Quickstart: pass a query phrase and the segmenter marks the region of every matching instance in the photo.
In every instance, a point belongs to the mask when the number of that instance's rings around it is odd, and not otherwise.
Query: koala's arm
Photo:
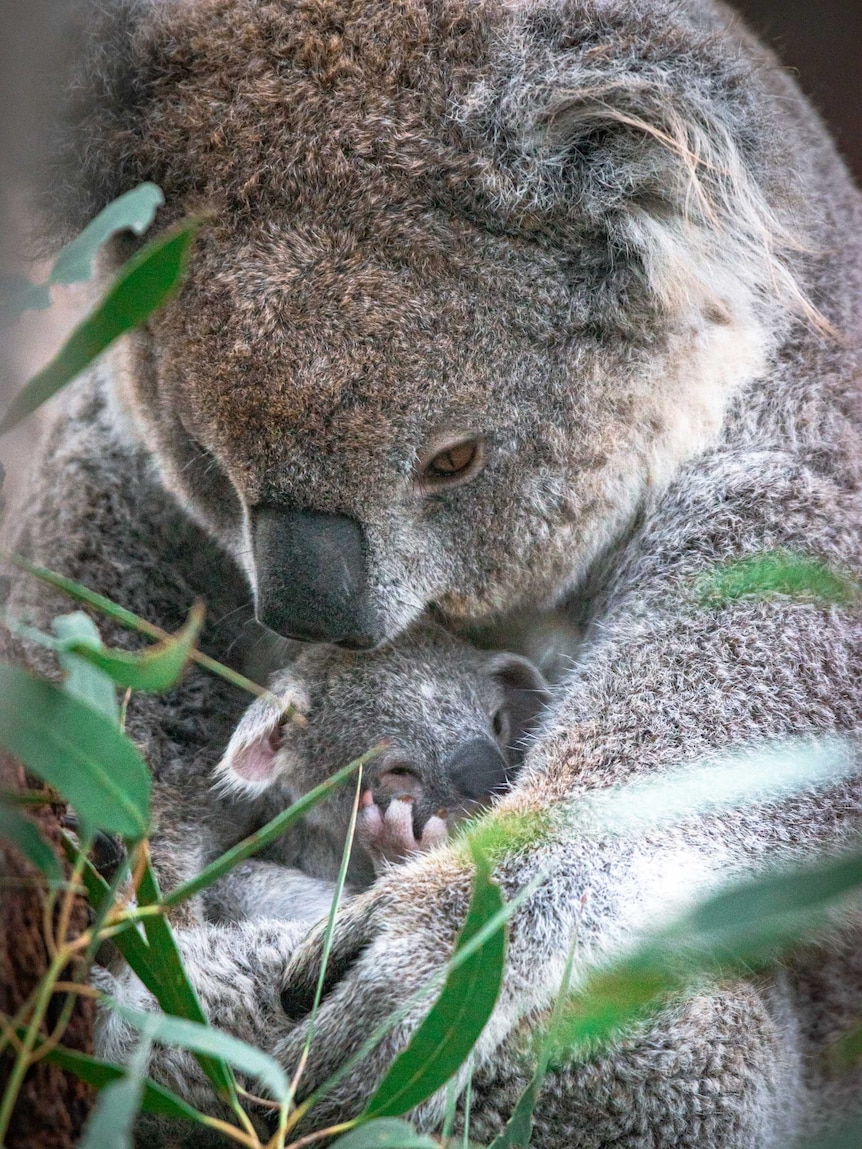
[[[112,396],[111,366],[106,362],[56,401],[61,405],[44,438],[27,483],[6,515],[3,546],[100,592],[149,621],[169,630],[179,629],[196,597],[206,601],[207,616],[201,642],[206,651],[222,661],[233,656],[252,615],[249,593],[230,559],[194,524],[158,482],[149,453],[134,438]],[[201,807],[217,752],[226,742],[250,696],[193,666],[175,689],[163,694],[134,693],[128,708],[126,730],[143,752],[155,779],[156,825],[153,854],[164,888],[192,875],[202,862]],[[30,576],[10,568],[12,587],[7,606],[11,615],[49,632],[54,616],[81,608],[79,604]],[[54,656],[41,647],[10,641],[7,655],[54,679],[59,674]],[[140,648],[146,641],[104,616],[93,614],[106,644],[127,649]]]
[[[514,915],[500,1005],[477,1046],[477,1063],[504,1070],[506,1056],[500,1045],[524,1017],[547,1006],[557,988],[570,938],[578,936],[577,979],[628,941],[638,927],[656,925],[716,882],[788,858],[840,847],[859,827],[860,786],[846,783],[825,794],[810,790],[790,800],[690,820],[652,834],[598,837],[577,820],[579,796],[768,738],[850,731],[860,726],[857,675],[862,646],[858,614],[785,599],[739,601],[716,610],[698,604],[693,581],[717,560],[779,545],[805,551],[846,567],[858,561],[852,532],[835,529],[845,495],[827,480],[778,453],[764,451],[743,456],[718,455],[679,482],[625,556],[582,664],[566,685],[554,722],[546,727],[526,764],[523,779],[496,814],[536,816],[537,833],[531,849],[521,839],[498,860],[497,873],[509,898],[540,874],[541,886]],[[316,1023],[313,1053],[303,1088],[310,1092],[353,1052],[382,1019],[442,967],[462,923],[470,893],[471,869],[466,852],[451,848],[409,864],[354,902],[342,915],[331,959],[342,977],[332,985]],[[325,1100],[315,1119],[325,1123],[356,1111],[428,1006],[422,1000],[388,1039],[340,1084],[338,1100]],[[318,968],[320,940],[311,938],[292,963],[286,1000],[300,1016]],[[302,1029],[289,1037],[280,1054],[293,1065],[302,1042]],[[430,1126],[442,1117],[439,1099],[426,1105],[419,1117]],[[729,1137],[714,1146],[754,1145],[757,1138]]]
[[[262,919],[285,919],[312,924],[328,915],[335,893],[335,883],[307,875],[293,867],[263,859],[252,858],[238,865],[204,894],[206,915],[209,920],[226,922],[255,921]],[[348,889],[342,895],[341,904],[345,905],[351,894]]]
[[[187,972],[210,1023],[257,1047],[266,1047],[279,1034],[284,1034],[289,1027],[278,1001],[284,966],[307,928],[300,923],[261,920],[256,922],[225,925],[208,924],[176,932],[176,940]],[[194,1057],[184,1049],[156,1044],[151,1055],[147,1074],[204,1112],[230,1118]],[[95,1045],[97,1054],[115,1064],[127,1063],[141,1036],[110,1007],[101,1005],[96,1016]],[[154,998],[124,964],[114,972],[98,967],[93,973],[93,983],[109,997],[135,1009],[148,1012],[157,1010]],[[187,1131],[190,1145],[208,1144],[199,1126],[171,1124],[163,1139],[156,1118],[141,1118],[141,1142],[178,1144],[182,1133]]]

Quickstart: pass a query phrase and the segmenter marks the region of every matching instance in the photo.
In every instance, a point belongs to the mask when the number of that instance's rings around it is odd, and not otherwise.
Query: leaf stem
[[[75,599],[108,616],[123,626],[161,642],[170,641],[174,636],[102,595],[17,554],[0,551],[0,556],[26,572]],[[194,648],[189,655],[191,661],[242,690],[259,697],[268,697],[277,708],[282,702],[268,690],[244,676]],[[304,726],[306,720],[293,706],[285,708],[284,717]]]
[[[40,1027],[47,1011],[54,985],[68,961],[68,953],[62,952],[54,957],[40,984],[33,1011],[27,1030],[12,1068],[0,1105],[0,1145],[4,1142],[16,1101],[24,1078],[30,1066],[30,1060]]]

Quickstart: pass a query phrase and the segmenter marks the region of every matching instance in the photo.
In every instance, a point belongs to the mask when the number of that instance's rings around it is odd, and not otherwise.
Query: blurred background
[[[26,269],[26,249],[21,224],[26,215],[26,196],[16,175],[30,157],[57,68],[57,57],[70,34],[77,0],[2,0],[0,19],[0,179],[0,275]],[[847,160],[862,183],[862,84],[859,77],[862,54],[862,0],[738,0],[735,6],[795,73],[830,125]],[[33,371],[47,362],[88,300],[80,289],[66,289],[49,312],[30,313],[12,327],[0,330],[0,409]],[[32,450],[39,423],[34,418],[0,442],[0,459],[8,470],[7,491],[11,488]]]

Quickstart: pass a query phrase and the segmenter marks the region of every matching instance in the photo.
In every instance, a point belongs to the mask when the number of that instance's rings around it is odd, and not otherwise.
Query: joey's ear
[[[283,706],[277,707],[268,698],[260,698],[247,709],[230,740],[224,755],[216,767],[217,784],[225,790],[252,796],[264,792],[290,767],[290,742],[295,733],[295,728],[290,720],[286,720],[284,707],[291,705],[301,710],[307,708],[307,698],[302,688],[291,675],[283,675],[273,687],[275,696],[281,700]]]
[[[536,727],[542,714],[551,700],[551,692],[545,679],[534,665],[523,657],[508,653],[493,655],[490,664],[490,673],[503,688],[509,721],[508,750],[517,761],[523,756],[522,742]]]

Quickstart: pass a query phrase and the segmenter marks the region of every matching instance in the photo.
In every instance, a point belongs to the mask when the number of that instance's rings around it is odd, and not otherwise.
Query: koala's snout
[[[256,507],[252,517],[253,549],[257,575],[256,613],[259,621],[282,636],[312,642],[327,642],[350,649],[373,649],[385,636],[368,603],[365,535],[359,522],[346,516],[270,506]]]
[[[487,739],[477,738],[464,744],[455,752],[447,765],[447,771],[454,787],[464,798],[474,801],[483,802],[507,789],[510,782],[508,763],[496,744]]]

